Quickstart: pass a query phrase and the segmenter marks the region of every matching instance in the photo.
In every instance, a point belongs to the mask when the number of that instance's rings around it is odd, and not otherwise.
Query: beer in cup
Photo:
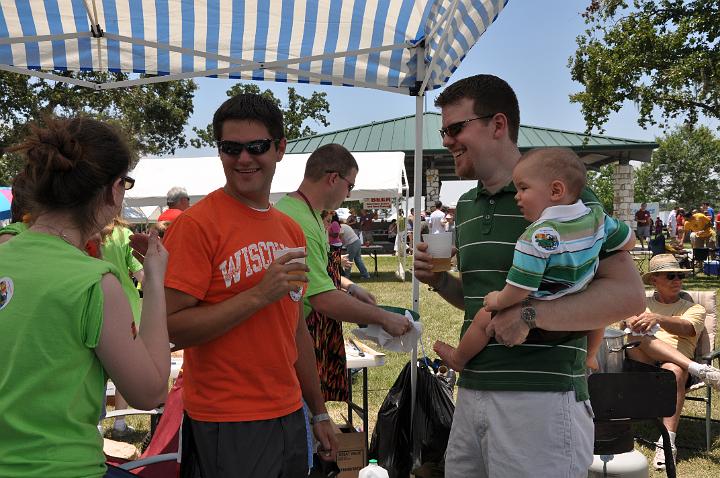
[[[285,255],[291,252],[305,252],[305,247],[297,247],[295,248],[276,249],[274,252],[274,259],[276,260]],[[305,257],[300,257],[288,261],[288,263],[300,263],[305,264],[306,262]],[[304,285],[304,281],[291,281],[290,283],[301,289]],[[299,269],[298,271],[291,271],[290,274],[295,274],[299,275],[305,272]]]
[[[432,255],[433,272],[449,271],[451,268],[451,257],[453,242],[453,232],[440,232],[433,234],[423,234],[423,242],[427,243],[428,245],[427,253]]]

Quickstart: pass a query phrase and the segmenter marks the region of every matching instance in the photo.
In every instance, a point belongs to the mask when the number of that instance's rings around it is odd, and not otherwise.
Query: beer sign
[[[373,198],[365,198],[363,201],[363,209],[388,209],[392,208],[392,197],[375,197]]]

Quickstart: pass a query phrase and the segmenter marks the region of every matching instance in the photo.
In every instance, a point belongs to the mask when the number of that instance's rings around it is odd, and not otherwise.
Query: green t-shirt
[[[106,375],[94,349],[98,345],[103,319],[102,275],[110,272],[120,276],[112,264],[92,258],[56,236],[28,231],[0,246],[0,383],[0,476],[21,478],[34,477],[74,478],[81,477],[102,477],[105,472],[103,442],[96,427],[104,405]]]
[[[29,226],[23,222],[16,222],[0,228],[0,235],[7,234],[13,235],[17,235],[27,230]]]
[[[274,205],[277,209],[289,216],[299,224],[305,234],[307,251],[306,264],[309,268],[308,279],[308,287],[303,300],[304,317],[308,316],[312,309],[309,300],[310,296],[337,289],[327,271],[330,247],[326,231],[322,225],[320,217],[320,211],[311,212],[309,207],[305,201],[288,196],[284,196]]]
[[[517,191],[511,183],[492,195],[482,187],[476,187],[461,196],[457,203],[456,226],[456,245],[458,249],[458,264],[461,274],[463,288],[465,311],[461,336],[465,333],[488,292],[501,290],[505,285],[507,275],[512,265],[516,242],[528,226],[514,198]],[[525,343],[510,349],[492,340],[485,349],[468,362],[461,374],[458,386],[479,390],[550,391],[574,391],[578,400],[588,400],[588,393],[585,369],[587,342],[584,333],[569,333],[561,339],[540,343],[537,337],[540,332],[531,331]],[[579,198],[589,207],[598,205],[599,201],[587,187]]]
[[[121,273],[120,283],[129,301],[135,323],[139,326],[141,315],[141,302],[139,293],[130,277],[130,273],[134,273],[144,268],[143,266],[132,254],[132,249],[130,246],[130,235],[133,233],[128,229],[124,227],[115,227],[110,235],[106,238],[101,247],[102,254],[102,258],[115,266]]]

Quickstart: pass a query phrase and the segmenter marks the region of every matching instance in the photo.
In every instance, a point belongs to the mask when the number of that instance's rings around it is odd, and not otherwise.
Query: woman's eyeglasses
[[[247,150],[250,155],[260,155],[265,153],[269,150],[272,143],[280,141],[273,139],[260,139],[244,143],[223,140],[218,142],[218,147],[221,152],[228,155],[236,156],[242,153],[243,149]]]
[[[136,180],[128,176],[127,176],[120,178],[123,180],[124,184],[124,188],[125,190],[129,190],[133,188]]]
[[[672,272],[670,272],[665,274],[667,279],[670,280],[674,280],[678,279],[679,280],[683,280],[686,278],[686,274],[682,273]]]
[[[445,138],[446,135],[452,138],[459,134],[461,131],[468,123],[476,120],[487,119],[494,117],[496,113],[486,115],[469,119],[451,124],[446,127],[439,130],[441,137]]]

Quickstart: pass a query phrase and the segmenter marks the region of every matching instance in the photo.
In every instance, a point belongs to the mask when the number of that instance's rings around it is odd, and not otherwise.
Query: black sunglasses
[[[351,182],[345,177],[337,171],[327,170],[325,172],[326,174],[330,174],[334,173],[338,175],[338,177],[339,177],[347,183],[348,187],[348,191],[350,192],[354,189],[355,185],[355,184]]]
[[[468,123],[476,120],[487,119],[494,117],[496,113],[486,115],[469,119],[451,124],[446,127],[439,130],[441,136],[443,139],[446,135],[452,138],[459,134],[464,127]]]
[[[126,176],[121,178],[124,182],[124,188],[125,190],[129,190],[133,188],[136,180],[128,176]]]
[[[682,273],[672,272],[668,272],[670,273],[666,273],[666,278],[669,280],[674,280],[676,279],[683,280],[686,278],[686,274]]]
[[[244,143],[223,140],[218,142],[218,147],[221,152],[228,155],[236,156],[242,153],[243,149],[247,150],[250,155],[260,155],[265,153],[269,150],[272,142],[279,143],[279,140],[275,139],[259,139]]]

